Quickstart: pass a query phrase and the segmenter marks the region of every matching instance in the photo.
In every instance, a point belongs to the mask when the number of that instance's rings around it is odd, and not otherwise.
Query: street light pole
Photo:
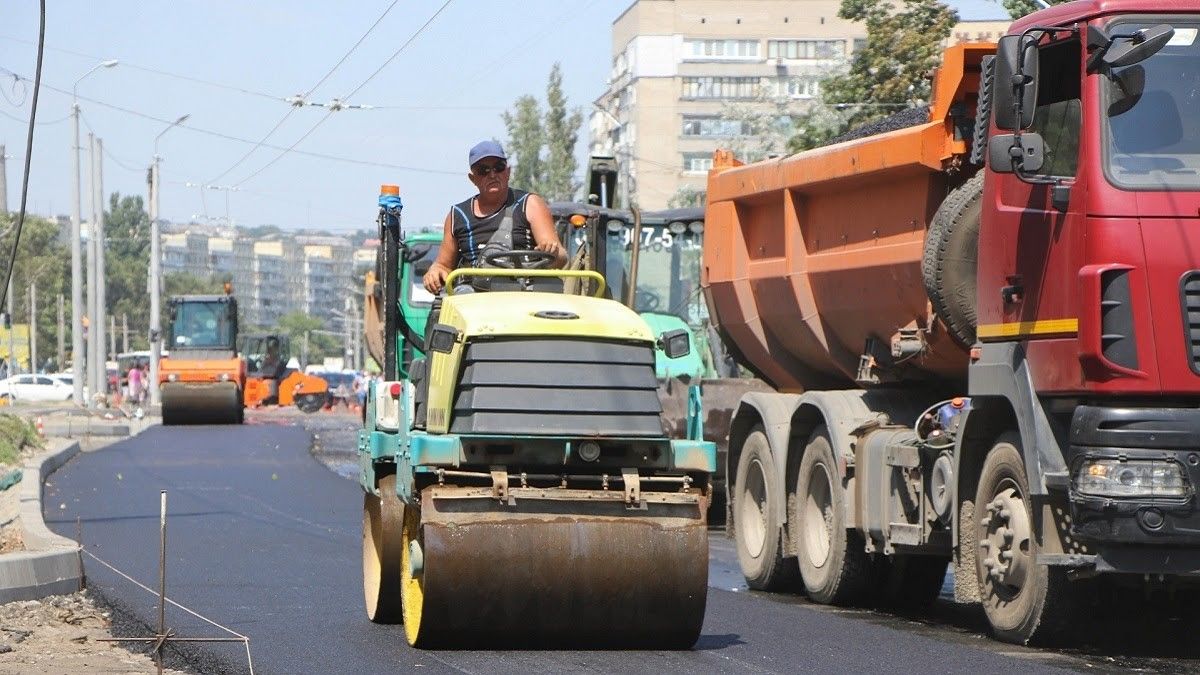
[[[106,265],[106,236],[105,195],[103,185],[103,140],[96,137],[95,175],[97,210],[95,234],[97,270],[97,300],[96,319],[93,325],[97,335],[97,358],[98,362],[97,379],[97,390],[103,393],[107,405],[108,383],[107,363],[108,359],[107,288]]]
[[[89,192],[91,212],[87,246],[87,298],[88,336],[86,352],[86,371],[90,397],[94,399],[96,392],[96,380],[97,366],[96,362],[97,346],[96,337],[97,311],[96,294],[98,286],[95,273],[97,268],[96,244],[96,209],[95,152],[96,148],[94,134],[89,132],[88,136],[89,146]],[[87,404],[91,408],[91,400]]]
[[[161,261],[160,240],[159,207],[160,179],[159,175],[160,159],[158,148],[159,141],[166,132],[188,119],[190,115],[185,113],[155,137],[153,162],[151,166],[149,178],[151,233],[151,252],[149,270],[149,286],[151,298],[150,331],[150,371],[149,375],[150,401],[152,406],[161,405],[161,393],[159,385],[159,378],[161,347],[161,294],[162,286],[160,265]]]
[[[73,164],[72,187],[73,202],[71,240],[71,271],[72,343],[73,399],[76,405],[84,405],[83,389],[86,373],[84,340],[82,323],[84,314],[83,301],[83,279],[81,235],[82,216],[81,211],[80,141],[79,134],[80,108],[78,104],[76,90],[82,80],[100,68],[111,68],[118,64],[118,60],[106,60],[96,65],[75,81],[72,90],[72,108],[73,130],[72,153]]]

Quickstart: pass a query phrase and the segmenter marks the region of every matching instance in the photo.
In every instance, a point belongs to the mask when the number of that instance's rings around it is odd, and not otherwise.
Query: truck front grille
[[[1184,275],[1181,281],[1181,288],[1182,310],[1189,362],[1193,371],[1200,375],[1200,271],[1193,271]]]

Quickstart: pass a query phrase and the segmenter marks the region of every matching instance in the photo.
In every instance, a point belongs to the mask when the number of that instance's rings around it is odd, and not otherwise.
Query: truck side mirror
[[[1009,134],[999,134],[989,139],[988,148],[988,165],[993,172],[1002,173],[1032,174],[1041,169],[1044,163],[1045,154],[1044,141],[1038,133],[1027,132],[1019,135]]]
[[[677,329],[665,332],[661,335],[658,341],[658,345],[669,359],[674,359],[686,356],[690,353],[690,338],[689,331],[682,329]]]
[[[996,125],[999,129],[1011,131],[1031,128],[1037,101],[1038,71],[1039,62],[1036,37],[1027,34],[1002,37],[999,41],[995,69],[993,106]]]

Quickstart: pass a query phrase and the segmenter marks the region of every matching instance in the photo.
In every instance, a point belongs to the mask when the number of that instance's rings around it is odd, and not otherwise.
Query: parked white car
[[[65,401],[72,399],[73,389],[71,385],[51,376],[36,374],[26,374],[13,376],[0,381],[0,395],[15,401]]]

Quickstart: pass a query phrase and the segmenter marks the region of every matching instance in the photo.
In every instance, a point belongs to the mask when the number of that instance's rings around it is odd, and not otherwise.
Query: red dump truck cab
[[[821,602],[927,602],[936,596],[948,564],[954,568],[956,598],[981,603],[996,637],[1017,643],[1054,638],[1081,619],[1075,601],[1091,583],[1190,585],[1200,579],[1200,64],[1200,1],[1103,0],[1065,3],[1018,20],[998,45],[959,45],[946,51],[924,122],[749,166],[719,151],[709,178],[703,285],[715,323],[738,359],[776,389],[743,397],[729,428],[729,520],[744,574],[752,588],[771,589],[798,571],[810,597]]]

